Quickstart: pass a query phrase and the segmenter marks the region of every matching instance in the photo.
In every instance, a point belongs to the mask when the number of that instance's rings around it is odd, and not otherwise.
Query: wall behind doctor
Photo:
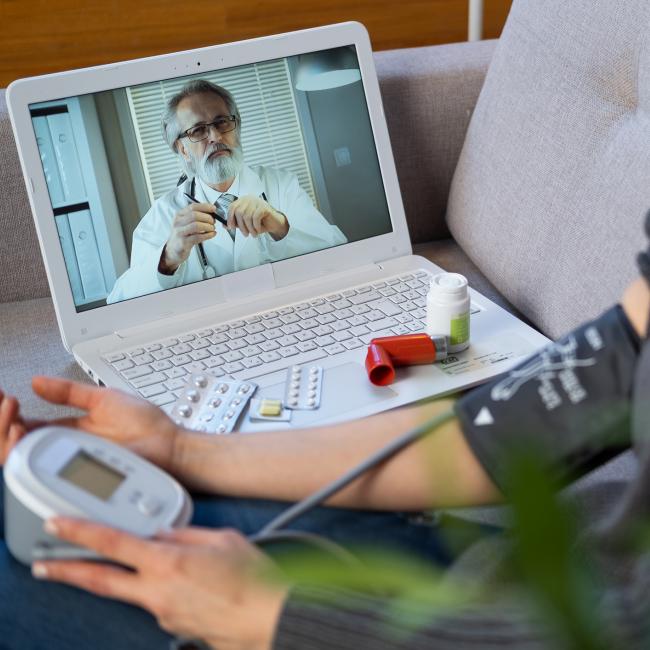
[[[358,82],[332,89],[305,92],[309,108],[325,186],[334,223],[344,232],[350,242],[385,233],[390,230],[390,219],[365,100],[362,82]]]

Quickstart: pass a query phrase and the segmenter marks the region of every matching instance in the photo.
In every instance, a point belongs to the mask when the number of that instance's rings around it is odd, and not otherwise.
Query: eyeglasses
[[[216,128],[222,135],[235,130],[237,123],[237,117],[234,115],[228,115],[226,116],[220,116],[210,123],[200,124],[190,128],[180,134],[177,139],[187,137],[192,142],[199,142],[208,138],[212,127]]]

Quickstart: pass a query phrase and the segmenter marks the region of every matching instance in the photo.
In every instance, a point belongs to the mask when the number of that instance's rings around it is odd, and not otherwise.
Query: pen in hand
[[[214,218],[225,226],[227,227],[227,221],[220,215],[216,213],[213,216]],[[201,203],[197,199],[188,193],[184,192],[184,195],[194,203]]]

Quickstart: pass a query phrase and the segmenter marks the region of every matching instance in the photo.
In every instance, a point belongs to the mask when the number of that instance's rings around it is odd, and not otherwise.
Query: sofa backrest
[[[444,218],[449,188],[468,124],[495,46],[494,40],[479,43],[457,44],[380,52],[374,55],[401,188],[411,235],[415,243],[449,236]],[[6,107],[4,90],[0,90],[0,157],[3,173],[3,198],[0,202],[0,222],[4,234],[0,241],[0,252],[6,271],[0,277],[0,302],[45,296],[49,292]]]
[[[0,162],[2,185],[2,199],[0,203],[0,255],[4,271],[0,274],[0,303],[50,295],[48,285],[18,157],[5,100],[5,91],[0,89]]]
[[[556,336],[605,308],[619,297],[625,285],[636,275],[635,253],[644,247],[643,217],[650,203],[650,4],[647,0],[515,0],[486,78],[455,173],[447,213],[449,228],[466,252],[507,299],[550,336]]]

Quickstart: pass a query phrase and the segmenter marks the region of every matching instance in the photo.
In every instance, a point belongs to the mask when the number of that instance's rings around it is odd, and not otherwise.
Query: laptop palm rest
[[[340,365],[325,368],[323,378],[321,402],[320,408],[312,411],[294,411],[291,422],[292,427],[309,426],[326,419],[330,419],[348,412],[357,410],[362,406],[379,402],[396,397],[397,393],[392,388],[386,387],[376,387],[369,382],[364,368],[361,364],[353,362],[346,362]],[[272,398],[284,398],[286,372],[280,372],[266,377],[260,390],[262,396]],[[279,383],[269,383],[268,379],[279,380]]]

